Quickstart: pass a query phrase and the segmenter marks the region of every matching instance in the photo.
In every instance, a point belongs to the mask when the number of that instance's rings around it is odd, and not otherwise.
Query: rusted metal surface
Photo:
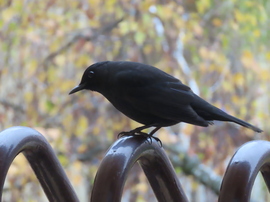
[[[102,162],[97,173],[92,191],[91,200],[93,202],[99,201],[100,202],[117,202],[121,201],[122,194],[124,185],[130,170],[135,163],[138,162],[146,175],[149,181],[158,201],[183,202],[188,201],[186,196],[178,180],[174,170],[170,162],[163,149],[155,139],[152,139],[152,142],[141,136],[134,136],[130,137],[124,137],[115,142],[109,149]]]
[[[245,144],[237,151],[231,160],[224,176],[222,184],[219,198],[219,202],[228,202],[232,201],[237,202],[248,202],[250,199],[252,189],[256,176],[260,170],[262,174],[269,191],[270,191],[270,142],[266,141],[253,141]]]
[[[1,201],[2,195],[3,187],[7,172],[12,162],[17,155],[21,152],[25,155],[36,175],[45,193],[50,201],[64,202],[65,201],[74,202],[79,201],[66,175],[53,150],[50,145],[44,137],[39,133],[37,131],[27,127],[12,127],[5,130],[0,133],[0,199]]]

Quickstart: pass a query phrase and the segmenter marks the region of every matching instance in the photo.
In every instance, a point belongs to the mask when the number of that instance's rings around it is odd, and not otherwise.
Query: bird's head
[[[81,80],[80,84],[72,89],[69,93],[70,94],[72,94],[84,89],[89,90],[98,91],[101,86],[101,85],[105,78],[104,79],[106,72],[106,68],[104,67],[108,66],[106,64],[110,61],[102,61],[104,62],[99,62],[92,65],[87,68],[84,73]]]

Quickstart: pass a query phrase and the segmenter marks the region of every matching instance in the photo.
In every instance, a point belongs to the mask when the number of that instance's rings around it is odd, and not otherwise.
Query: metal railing
[[[101,163],[94,182],[91,197],[91,201],[96,202],[110,201],[115,202],[121,201],[122,194],[124,185],[130,170],[137,161],[141,166],[155,194],[158,201],[183,202],[188,201],[183,189],[173,168],[168,158],[163,149],[155,139],[150,141],[141,136],[134,136],[120,138],[110,147]],[[54,201],[61,202],[68,201],[72,202],[79,201],[66,175],[53,150],[47,141],[40,133],[33,129],[26,127],[13,127],[0,132],[0,197],[2,197],[4,183],[8,170],[16,155],[22,152],[27,159],[35,173],[49,201]],[[262,174],[269,191],[270,191],[270,143],[266,141],[253,141],[245,144],[238,150],[232,158],[227,168],[220,191],[219,202],[226,202],[235,201],[244,202],[249,201],[255,178],[260,171]]]
[[[4,183],[8,170],[15,157],[22,152],[28,161],[31,166],[41,185],[49,201],[55,201],[62,202],[67,201],[74,202],[79,201],[66,175],[53,150],[50,145],[47,141],[40,133],[33,129],[26,127],[13,127],[0,132],[0,137],[0,196],[2,200],[2,195]]]
[[[224,176],[220,191],[219,198],[219,202],[225,202],[232,201],[245,202],[250,200],[251,193],[254,182],[256,177],[260,170],[269,191],[270,191],[270,142],[266,141],[259,140],[257,141],[252,141],[245,144],[241,147],[237,151],[232,158],[228,166]]]

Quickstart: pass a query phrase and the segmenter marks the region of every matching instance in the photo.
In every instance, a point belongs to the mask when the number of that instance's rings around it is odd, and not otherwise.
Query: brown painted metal
[[[4,182],[9,168],[14,159],[18,154],[22,152],[28,160],[38,179],[41,184],[44,191],[50,201],[65,202],[65,201],[74,202],[79,201],[66,175],[53,150],[50,145],[44,137],[39,133],[35,130],[27,127],[12,127],[5,130],[0,133],[0,199],[1,201]]]
[[[183,202],[188,201],[186,196],[180,184],[173,168],[163,149],[155,139],[150,140],[142,136],[134,136],[130,137],[124,137],[115,142],[110,148],[102,161],[96,176],[92,192],[91,199],[92,202],[120,202],[124,185],[130,170],[135,163],[138,162],[146,175],[149,181],[158,201]]]
[[[231,160],[224,176],[219,197],[219,202],[232,202],[230,201],[239,202],[248,202],[250,199],[252,188],[256,177],[259,171],[261,171],[269,191],[270,191],[270,142],[266,141],[253,141],[245,144],[237,151]]]
[[[134,136],[130,137],[124,137],[115,142],[110,148],[104,158],[96,175],[91,197],[92,202],[120,202],[125,182],[130,171],[133,165],[137,162],[139,163],[147,177],[158,201],[183,202],[188,201],[171,164],[163,149],[155,139],[150,140],[142,136]],[[9,168],[15,157],[22,152],[29,162],[41,184],[45,193],[50,201],[64,201],[77,202],[78,199],[67,177],[52,148],[43,136],[35,130],[27,127],[13,127],[0,132],[0,201],[1,201],[4,182]],[[264,141],[253,141],[245,144],[237,151],[231,160],[225,174],[222,184],[219,198],[219,202],[228,202],[232,201],[243,202],[249,201],[253,185],[258,172],[261,172],[269,191],[270,191],[270,142]]]

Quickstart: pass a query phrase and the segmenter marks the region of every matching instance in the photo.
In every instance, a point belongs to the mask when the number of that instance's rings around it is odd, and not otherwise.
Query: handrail
[[[270,192],[270,142],[266,141],[259,140],[257,141],[252,141],[245,144],[241,147],[237,151],[232,158],[228,166],[224,176],[219,197],[219,202],[237,201],[238,202],[246,202],[250,200],[251,193],[254,182],[257,175],[260,170],[267,186]]]
[[[117,202],[121,201],[122,191],[129,172],[134,164],[138,162],[146,175],[155,194],[158,201],[183,202],[188,201],[186,196],[180,184],[173,168],[163,149],[155,139],[150,140],[138,135],[139,136],[124,137],[115,142],[109,149],[102,161],[96,176],[92,191],[91,200],[93,202],[99,201],[102,202],[108,201],[113,202]]]
[[[0,133],[0,168],[1,172],[0,179],[0,200],[1,202],[3,188],[5,179],[9,168],[14,159],[18,154],[22,152],[25,156],[29,162],[37,177],[49,201],[64,202],[68,201],[71,202],[75,202],[79,201],[67,177],[52,148],[45,138],[41,134],[35,130],[27,127],[12,127],[5,130]]]

